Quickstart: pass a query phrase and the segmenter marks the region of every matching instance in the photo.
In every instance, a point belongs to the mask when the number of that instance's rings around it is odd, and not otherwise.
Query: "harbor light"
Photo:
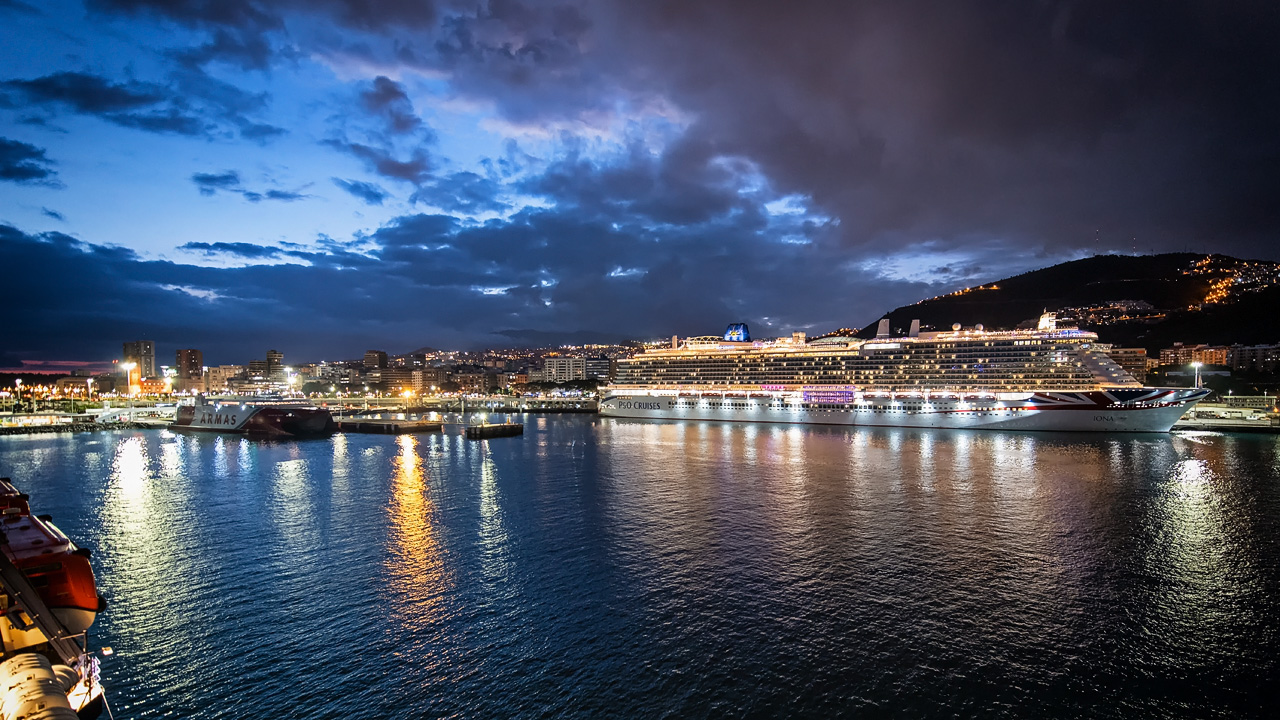
[[[1194,387],[1198,389],[1201,388],[1201,378],[1200,369],[1204,363],[1197,361],[1191,363],[1195,373],[1194,376]]]

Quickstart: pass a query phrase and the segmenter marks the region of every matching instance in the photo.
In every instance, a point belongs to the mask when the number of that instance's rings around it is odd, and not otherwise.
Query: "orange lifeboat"
[[[19,491],[9,482],[7,478],[0,478],[0,511],[11,509],[17,509],[21,515],[29,515],[28,495]]]
[[[89,550],[79,548],[51,522],[49,516],[31,516],[26,507],[26,496],[17,492],[10,483],[0,479],[0,549],[17,568],[21,570],[45,604],[72,634],[85,633],[105,604],[96,591],[95,579],[89,560]]]

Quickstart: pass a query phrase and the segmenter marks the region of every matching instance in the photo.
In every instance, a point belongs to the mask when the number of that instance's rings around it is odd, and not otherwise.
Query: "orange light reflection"
[[[396,440],[400,451],[395,460],[396,469],[388,511],[390,528],[388,554],[386,565],[393,616],[408,628],[417,629],[434,624],[440,617],[442,595],[449,584],[433,522],[434,509],[427,493],[427,477],[414,435],[402,435]]]

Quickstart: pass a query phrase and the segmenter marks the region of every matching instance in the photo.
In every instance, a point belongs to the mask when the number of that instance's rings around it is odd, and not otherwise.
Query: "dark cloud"
[[[197,186],[201,195],[212,196],[219,190],[225,190],[238,191],[241,187],[241,180],[239,174],[234,171],[228,171],[221,173],[195,173],[191,179]]]
[[[0,137],[0,179],[25,184],[36,184],[59,186],[56,172],[52,167],[53,162],[46,158],[44,149],[23,142]]]
[[[61,222],[65,222],[65,216],[61,213],[46,207],[41,209],[43,215],[50,218]]]
[[[418,147],[408,151],[408,159],[400,159],[396,157],[393,150],[345,140],[327,140],[324,144],[358,158],[372,171],[384,177],[416,184],[425,183],[430,177],[432,164],[426,150]]]
[[[1005,237],[1020,245],[1089,246],[1099,227],[1113,241],[1138,235],[1165,247],[1199,243],[1231,226],[1237,249],[1257,246],[1280,225],[1280,207],[1257,200],[1280,189],[1280,176],[1263,169],[1280,164],[1280,139],[1272,130],[1280,120],[1280,45],[1274,44],[1280,9],[1264,4],[1141,3],[908,3],[791,3],[784,12],[770,3],[631,3],[610,5],[625,32],[609,48],[628,63],[661,80],[663,92],[696,119],[686,138],[753,160],[780,191],[810,195],[821,209],[841,219],[844,242],[852,247],[887,248],[906,239]]]
[[[266,200],[289,202],[305,199],[311,196],[298,192],[275,189],[260,191],[248,190],[243,186],[239,173],[233,170],[229,170],[221,173],[194,173],[191,178],[201,195],[208,197],[213,196],[219,192],[230,192],[239,194],[247,200],[256,203]]]
[[[151,132],[203,137],[212,139],[237,133],[244,138],[261,142],[283,134],[283,129],[255,121],[251,117],[265,108],[267,95],[250,93],[199,72],[185,71],[175,73],[169,85],[133,80],[116,81],[97,75],[80,72],[60,72],[29,80],[11,80],[0,82],[0,92],[9,106],[45,108],[50,111],[60,108],[87,115],[95,116],[118,125]]]
[[[174,52],[173,56],[182,64],[191,68],[199,68],[212,61],[221,61],[235,65],[244,70],[266,70],[270,65],[275,51],[266,35],[258,32],[232,32],[222,28],[216,28],[212,33],[212,38],[209,42],[197,47]]]
[[[753,321],[760,336],[816,324],[822,328],[869,323],[871,317],[850,317],[847,308],[872,303],[878,311],[934,293],[923,284],[897,282],[851,273],[834,243],[822,242],[824,227],[763,226],[747,212],[725,213],[695,227],[675,229],[659,237],[621,213],[610,218],[584,219],[575,211],[545,208],[479,224],[444,215],[411,215],[398,218],[368,236],[345,242],[321,238],[314,246],[261,246],[249,243],[186,243],[182,251],[254,263],[240,267],[205,267],[142,259],[127,251],[89,244],[61,234],[28,235],[12,227],[0,227],[0,263],[31,270],[16,287],[0,289],[0,298],[24,321],[11,331],[23,353],[40,349],[66,357],[73,348],[88,360],[97,352],[113,352],[119,337],[145,332],[159,341],[205,348],[207,358],[220,353],[228,362],[258,355],[264,346],[281,346],[292,356],[315,358],[357,354],[367,346],[473,345],[511,342],[489,332],[620,332],[633,337],[710,332],[731,320]],[[53,282],[53,267],[67,291],[48,305],[30,290],[42,282]],[[93,331],[73,339],[44,329],[91,323]],[[827,304],[814,308],[813,287],[820,287]],[[105,287],[112,288],[108,303],[90,302]],[[432,308],[430,313],[391,312],[388,308]],[[778,242],[789,235],[807,239],[799,245]],[[135,307],[155,308],[141,317]]]
[[[510,206],[498,199],[502,192],[501,186],[494,180],[472,172],[457,172],[431,182],[414,193],[411,197],[411,202],[432,205],[448,212],[471,214],[503,211]]]
[[[385,178],[421,186],[431,178],[434,164],[427,148],[437,140],[434,132],[416,115],[407,93],[402,85],[379,75],[357,95],[358,106],[364,113],[339,113],[333,120],[342,128],[322,143],[358,159],[371,171]]]
[[[339,187],[367,204],[381,206],[384,201],[390,197],[389,193],[376,184],[362,181],[341,179],[336,177],[331,179]]]
[[[487,103],[503,118],[528,127],[599,127],[641,116],[668,121],[695,165],[697,152],[748,161],[777,193],[804,196],[823,214],[840,219],[841,241],[854,252],[874,253],[930,241],[957,248],[1002,237],[1011,247],[1093,249],[1127,248],[1135,236],[1142,246],[1172,250],[1211,241],[1236,254],[1266,253],[1280,225],[1280,206],[1268,201],[1280,191],[1280,67],[1280,7],[1263,3],[1137,2],[953,3],[801,0],[782,9],[772,3],[715,0],[697,3],[489,3],[442,7],[431,30],[406,34],[389,13],[373,32],[320,46],[321,51],[364,58],[377,66],[406,65],[446,76],[450,94]],[[717,213],[729,199],[712,189],[705,197],[686,197],[683,210],[664,200],[653,209],[674,221]],[[666,180],[650,175],[679,196],[679,175]],[[382,149],[382,158],[405,158]]]
[[[296,192],[277,190],[268,190],[264,192],[245,191],[242,193],[244,197],[252,202],[259,202],[263,200],[273,200],[287,202],[291,202],[303,199],[309,198],[309,195]]]
[[[169,21],[208,33],[208,40],[197,46],[172,53],[174,58],[188,67],[201,67],[211,62],[221,62],[246,70],[268,70],[276,57],[295,58],[299,55],[288,43],[284,15],[300,13],[351,28],[376,32],[403,29],[415,30],[431,26],[438,17],[433,2],[423,0],[282,0],[275,2],[243,0],[86,0],[89,10],[106,15],[123,16],[142,16]]]
[[[179,246],[177,249],[201,253],[207,256],[228,255],[248,259],[272,259],[280,257],[282,250],[278,248],[241,242],[218,242],[214,243],[198,242],[189,242]]]
[[[267,124],[263,123],[254,123],[250,122],[240,126],[240,136],[245,139],[261,143],[264,143],[288,133],[285,129]]]
[[[377,76],[373,82],[373,87],[360,95],[363,106],[371,114],[381,118],[389,131],[399,134],[414,132],[422,127],[422,121],[415,113],[411,102],[402,85],[382,76]]]
[[[30,80],[11,80],[0,83],[0,88],[18,92],[33,104],[48,103],[63,104],[78,112],[103,116],[117,116],[121,113],[152,107],[163,100],[167,94],[162,87],[154,84],[135,81],[114,82],[103,77],[79,72],[60,72]]]

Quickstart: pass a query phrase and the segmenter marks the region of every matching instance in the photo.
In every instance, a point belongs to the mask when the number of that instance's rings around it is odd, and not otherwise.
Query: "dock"
[[[403,434],[437,432],[442,431],[443,423],[439,421],[423,420],[369,419],[343,419],[334,421],[338,431],[346,433],[387,434]]]
[[[470,439],[485,439],[523,435],[523,423],[485,423],[465,426],[465,438]]]

